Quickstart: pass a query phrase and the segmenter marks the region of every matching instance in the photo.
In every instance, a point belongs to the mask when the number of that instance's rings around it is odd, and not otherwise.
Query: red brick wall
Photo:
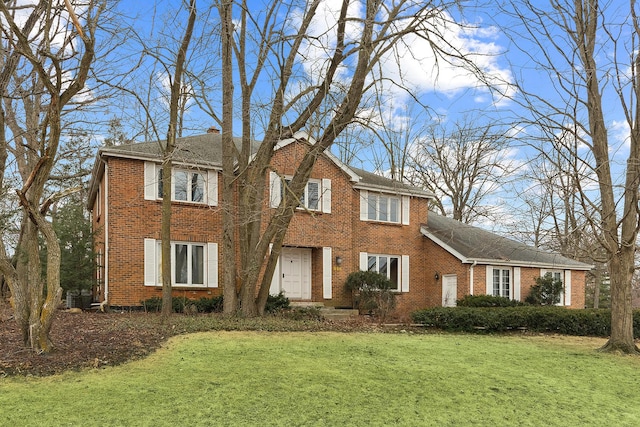
[[[405,321],[413,310],[441,305],[443,275],[456,274],[458,282],[457,299],[469,294],[470,266],[466,265],[420,234],[420,226],[427,221],[427,200],[411,197],[409,225],[391,224],[378,222],[360,221],[360,192],[354,188],[349,175],[324,156],[319,156],[310,178],[331,179],[332,195],[331,213],[298,211],[293,218],[285,238],[285,246],[312,248],[312,300],[337,307],[351,306],[351,295],[344,290],[344,283],[348,274],[359,269],[359,252],[394,255],[408,255],[410,262],[410,292],[397,294],[398,305],[395,316]],[[105,209],[109,208],[109,271],[109,304],[117,306],[139,305],[141,301],[161,294],[161,288],[144,286],[144,238],[160,239],[161,202],[144,200],[144,165],[142,161],[109,157],[107,161],[108,193],[101,182],[100,196],[109,195],[102,203],[102,214],[97,216],[94,204],[94,228],[97,232],[96,243],[99,248],[105,240],[104,232]],[[172,241],[222,242],[221,212],[219,208],[186,203],[174,202],[172,216]],[[273,167],[279,174],[292,175],[307,147],[300,144],[291,144],[277,151],[272,162]],[[323,300],[323,258],[322,247],[332,247],[332,300]],[[574,271],[572,279],[572,307],[582,307],[584,303],[584,273]],[[186,288],[174,287],[174,295],[196,298],[221,294],[222,288]],[[474,271],[474,294],[480,294],[486,291],[484,266],[475,266]],[[539,273],[539,269],[522,268],[522,299]],[[338,255],[343,260],[340,268],[334,264]],[[224,266],[219,263],[220,278]],[[269,196],[264,202],[268,210]],[[436,271],[440,277],[438,281],[434,278]]]
[[[571,276],[571,303],[570,308],[584,308],[585,300],[585,293],[586,275],[584,271],[573,270]],[[521,286],[521,299],[523,302],[529,294],[532,286],[535,285],[536,278],[540,277],[541,272],[540,268],[522,267],[520,280]],[[486,294],[486,265],[477,265],[474,271],[474,294]]]
[[[144,165],[142,161],[109,157],[107,170],[109,183],[108,195],[109,223],[109,275],[108,279],[109,303],[115,306],[133,306],[148,298],[161,295],[161,288],[144,286],[144,238],[160,239],[161,213],[161,201],[144,200]],[[219,208],[186,203],[174,202],[172,214],[172,240],[192,242],[218,242],[222,240],[221,216]],[[174,287],[174,295],[195,298],[220,294],[221,288],[205,288],[199,289]]]

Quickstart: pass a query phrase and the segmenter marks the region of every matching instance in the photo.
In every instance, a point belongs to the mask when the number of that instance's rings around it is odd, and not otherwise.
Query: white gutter
[[[109,203],[108,205],[109,198],[108,163],[104,161],[104,215],[104,227],[105,231],[104,240],[104,252],[104,290],[105,304],[108,304],[109,298],[109,285],[108,287],[109,279]]]

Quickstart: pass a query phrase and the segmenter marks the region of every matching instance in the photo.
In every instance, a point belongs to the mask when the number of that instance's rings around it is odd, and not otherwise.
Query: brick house
[[[497,293],[515,298],[524,298],[535,277],[547,270],[562,274],[571,297],[562,301],[567,306],[581,308],[584,304],[584,272],[591,267],[554,254],[533,263],[526,259],[492,260],[465,255],[463,250],[440,233],[447,233],[437,224],[444,223],[453,229],[474,230],[454,221],[439,218],[428,212],[429,192],[343,164],[330,153],[324,153],[316,162],[302,199],[305,208],[296,212],[288,230],[270,290],[274,295],[282,290],[290,300],[311,302],[330,307],[349,307],[352,303],[350,294],[343,289],[347,275],[361,268],[385,273],[397,287],[397,317],[404,318],[413,310],[430,306],[450,305],[454,299],[472,293],[495,292],[488,279],[499,267]],[[120,307],[140,306],[142,301],[162,294],[159,268],[161,208],[160,149],[157,141],[100,148],[94,167],[88,203],[92,216],[98,261],[98,300]],[[219,245],[222,240],[222,222],[218,189],[221,184],[221,136],[217,132],[178,139],[174,160],[172,199],[172,279],[174,295],[195,298],[221,295]],[[283,184],[280,177],[291,176],[310,143],[306,137],[281,142],[273,158],[265,209],[271,209],[281,202]],[[508,240],[483,231],[504,246]]]

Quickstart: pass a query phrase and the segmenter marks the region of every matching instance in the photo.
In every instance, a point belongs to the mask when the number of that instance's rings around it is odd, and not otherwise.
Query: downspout
[[[474,260],[470,267],[470,280],[469,287],[470,295],[474,295],[474,268],[477,264],[477,260]]]

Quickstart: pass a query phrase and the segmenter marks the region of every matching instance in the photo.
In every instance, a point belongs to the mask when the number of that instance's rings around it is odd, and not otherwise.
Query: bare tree
[[[45,198],[44,189],[55,163],[62,133],[62,115],[85,86],[94,56],[96,23],[104,6],[102,2],[86,2],[79,17],[75,15],[70,2],[41,1],[32,5],[22,5],[12,1],[0,3],[2,18],[2,71],[0,75],[0,92],[3,101],[0,110],[0,189],[7,172],[7,159],[9,153],[15,158],[22,185],[16,191],[23,212],[15,266],[2,240],[0,242],[0,268],[8,283],[12,294],[16,320],[22,332],[25,344],[38,352],[49,352],[53,348],[49,335],[54,313],[60,301],[60,248],[52,225],[47,218],[49,207],[62,193]],[[44,280],[39,259],[38,236],[43,236],[47,249],[47,266]]]
[[[602,350],[638,353],[634,341],[631,296],[635,251],[640,219],[637,207],[640,182],[640,114],[638,100],[640,93],[640,58],[637,46],[640,39],[635,0],[629,2],[630,9],[625,12],[620,9],[620,5],[590,0],[577,0],[569,3],[553,0],[545,7],[536,2],[526,0],[511,3],[509,12],[519,23],[505,30],[512,35],[516,45],[522,46],[528,61],[540,71],[533,88],[521,83],[519,100],[532,116],[525,119],[531,132],[535,127],[543,129],[543,135],[556,135],[555,142],[570,141],[562,147],[563,165],[569,169],[575,191],[591,233],[604,251],[611,284],[612,329],[610,338]],[[611,120],[606,118],[619,109],[630,131],[625,165],[618,165],[611,153],[620,155],[620,147],[610,141]],[[544,147],[545,153],[557,147],[549,144]],[[542,93],[538,88],[545,88],[548,92]],[[611,56],[603,55],[604,51],[611,52]],[[525,50],[523,40],[528,42]]]
[[[189,0],[189,15],[187,24],[176,56],[170,83],[169,122],[167,132],[166,142],[162,148],[162,168],[163,192],[161,230],[162,260],[161,264],[162,274],[162,316],[165,318],[171,315],[172,311],[171,239],[171,215],[172,209],[171,190],[173,159],[178,131],[181,101],[184,97],[182,81],[187,53],[193,32],[196,18],[196,0]]]
[[[511,140],[505,131],[490,124],[484,125],[477,125],[470,121],[466,120],[454,123],[454,129],[448,129],[440,123],[434,125],[417,140],[411,150],[410,171],[405,174],[406,178],[415,185],[420,185],[436,194],[435,207],[443,215],[451,215],[454,219],[467,223],[483,217],[490,218],[496,209],[495,202],[489,199],[499,190],[503,188],[515,168],[513,160],[509,157],[508,149]]]
[[[244,315],[251,316],[264,312],[270,284],[288,227],[317,158],[332,145],[357,115],[362,99],[374,89],[378,81],[374,71],[375,65],[390,55],[408,35],[428,40],[435,55],[440,58],[463,57],[446,42],[434,22],[444,19],[444,11],[456,2],[427,3],[410,0],[401,0],[392,4],[379,0],[371,0],[361,4],[345,0],[324,19],[326,3],[315,0],[309,2],[289,3],[271,2],[264,11],[253,12],[246,2],[215,2],[221,22],[222,113],[211,107],[208,112],[221,125],[223,150],[223,193],[222,198],[224,234],[222,251],[225,312],[241,310]],[[291,181],[282,184],[292,197],[283,198],[278,208],[268,214],[264,213],[269,166],[279,141],[300,138],[300,131],[312,132],[315,136]],[[319,112],[328,104],[332,107],[322,126],[313,126]],[[308,56],[303,64],[311,69],[311,73],[302,75],[299,60],[304,51]],[[240,127],[240,142],[237,147],[233,140],[234,120]],[[256,134],[261,136],[262,143],[255,151],[253,141]],[[273,86],[265,93],[261,84],[270,81]],[[322,56],[314,61],[312,53]]]

